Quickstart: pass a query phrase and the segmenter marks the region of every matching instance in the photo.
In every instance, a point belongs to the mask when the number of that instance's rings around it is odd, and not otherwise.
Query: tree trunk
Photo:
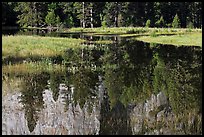
[[[34,26],[37,27],[38,27],[38,16],[37,9],[36,2],[33,2],[34,9],[33,7],[34,11]]]
[[[82,2],[82,8],[83,12],[82,10],[83,14],[82,25],[83,28],[85,28],[85,4],[86,3]]]
[[[92,6],[90,10],[91,22],[91,28],[93,28],[93,8]]]
[[[37,2],[33,2],[34,10],[34,25],[36,28],[36,31],[35,31],[38,36],[39,32],[39,29],[37,27],[39,27],[39,22],[38,18],[39,20],[38,15],[37,6]]]
[[[115,27],[118,27],[118,18],[119,10],[118,12],[119,9],[117,1],[116,3],[115,7],[116,5],[115,14],[115,18],[114,19],[115,23]]]
[[[115,17],[114,21],[115,23],[115,27],[118,27],[118,12],[116,10]]]

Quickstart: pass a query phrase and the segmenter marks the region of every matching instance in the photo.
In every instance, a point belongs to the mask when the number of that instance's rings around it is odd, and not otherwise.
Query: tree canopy
[[[202,2],[2,2],[2,26],[12,26],[17,25],[27,27],[27,26],[36,27],[48,26],[51,25],[56,26],[60,24],[69,27],[84,27],[84,28],[105,26],[110,27],[126,27],[130,26],[137,27],[137,26],[144,27],[146,26],[146,21],[151,22],[151,27],[170,27],[170,26],[174,27],[176,20],[180,22],[175,26],[184,28],[190,26],[196,28],[202,28]]]

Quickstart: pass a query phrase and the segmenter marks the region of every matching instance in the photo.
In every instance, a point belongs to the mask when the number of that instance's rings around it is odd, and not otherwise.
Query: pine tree
[[[46,24],[45,21],[47,14],[54,10],[56,20],[58,15],[60,20],[66,27],[98,27],[106,25],[108,27],[142,26],[146,26],[147,20],[150,19],[151,21],[151,26],[162,27],[166,26],[170,27],[172,24],[176,14],[179,16],[179,21],[175,19],[174,27],[187,27],[190,21],[194,27],[200,28],[202,25],[202,2],[2,2],[2,25],[6,26],[19,24],[20,26],[27,27],[29,26],[34,27],[42,27]],[[50,22],[47,18],[47,23]],[[58,25],[52,23],[52,25]],[[177,21],[179,22],[177,26]]]
[[[73,27],[79,27],[80,21],[77,17],[77,15],[76,10],[74,6],[74,2],[60,2],[60,4],[59,4],[62,9],[62,11],[64,15],[64,20],[62,20],[63,24],[64,25],[66,25],[64,26],[70,28]]]
[[[118,27],[120,19],[119,21],[119,15],[121,14],[122,2],[106,2],[105,9],[104,8],[105,18],[106,22],[108,27]]]
[[[80,25],[81,27],[85,28],[85,23],[86,25],[85,20],[85,2],[75,2],[73,6],[74,6],[74,10],[76,14],[77,19],[80,20]]]
[[[48,11],[47,17],[46,15],[45,22],[50,26],[54,26],[56,23],[56,16],[54,12],[55,11],[50,11],[49,13]]]
[[[19,25],[22,26],[26,27],[28,26],[35,27],[39,27],[44,24],[43,23],[46,15],[47,8],[46,3],[47,2],[18,2],[17,7],[16,5],[15,10],[19,13],[18,18],[19,19],[17,23],[21,24]]]
[[[158,27],[165,27],[165,22],[163,18],[163,16],[159,17],[161,18],[154,24]]]
[[[180,21],[178,15],[176,14],[173,20],[172,25],[173,28],[180,28]]]
[[[56,26],[59,28],[61,21],[60,23],[60,18],[57,14],[56,19]]]
[[[72,16],[70,14],[70,17],[69,15],[65,21],[66,24],[68,28],[70,28],[74,26],[74,24]]]

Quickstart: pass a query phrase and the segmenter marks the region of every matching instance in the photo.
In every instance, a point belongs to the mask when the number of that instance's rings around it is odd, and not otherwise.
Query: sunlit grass
[[[137,27],[114,27],[110,28],[108,27],[102,28],[104,27],[99,27],[97,28],[72,28],[68,30],[64,30],[64,32],[89,32],[95,34],[119,34],[123,35],[124,34],[132,34],[147,33],[151,33],[152,31],[156,31],[160,33],[173,33],[180,32],[178,33],[183,32],[202,32],[202,29],[196,29],[180,28],[153,28]]]
[[[64,31],[73,32],[85,32],[89,34],[89,33],[93,35],[118,35],[122,37],[136,37],[136,39],[142,41],[152,43],[168,44],[177,45],[187,45],[198,46],[202,46],[202,29],[198,29],[180,28],[154,28],[134,27],[121,27],[115,28],[117,27],[110,28],[106,28],[100,27],[98,28],[71,28],[70,30],[66,30]]]
[[[202,48],[202,33],[196,32],[192,32],[194,33],[187,33],[175,35],[169,36],[164,36],[166,35],[160,36],[154,36],[156,37],[150,36],[144,36],[138,37],[135,39],[142,41],[150,43],[168,44],[170,44],[179,46],[183,45],[196,46],[201,46]]]
[[[62,38],[50,37],[34,36],[18,35],[16,36],[2,36],[2,58],[5,58],[9,56],[18,57],[30,57],[34,56],[45,57],[49,57],[63,54],[64,50],[68,48],[77,48],[81,46],[81,42],[82,42],[86,41],[81,39],[67,38]]]

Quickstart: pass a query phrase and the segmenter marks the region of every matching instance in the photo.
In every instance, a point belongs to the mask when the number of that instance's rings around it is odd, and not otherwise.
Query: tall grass
[[[49,57],[59,55],[63,53],[65,49],[70,48],[77,48],[81,46],[81,42],[84,42],[84,40],[71,38],[61,38],[51,37],[31,36],[27,36],[23,35],[19,36],[18,35],[16,36],[2,36],[2,58],[11,57],[22,57],[26,58],[33,57]]]

